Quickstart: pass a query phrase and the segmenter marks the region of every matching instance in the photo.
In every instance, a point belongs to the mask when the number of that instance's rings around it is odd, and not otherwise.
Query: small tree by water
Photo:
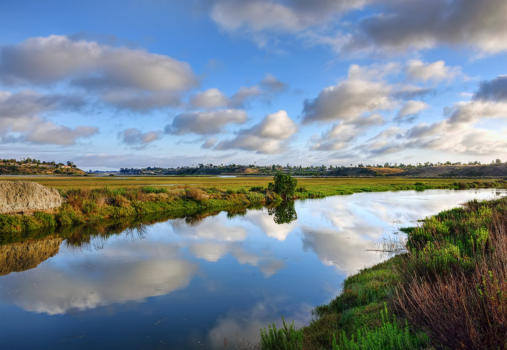
[[[280,173],[277,173],[274,177],[274,183],[268,183],[268,190],[272,191],[276,193],[281,196],[284,201],[291,199],[294,195],[297,184],[297,180],[294,178],[292,176]]]

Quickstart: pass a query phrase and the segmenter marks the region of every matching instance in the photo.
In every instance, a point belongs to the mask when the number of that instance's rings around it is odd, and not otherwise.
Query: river
[[[281,315],[300,326],[310,322],[312,308],[332,300],[340,291],[340,285],[346,277],[387,257],[368,250],[380,241],[404,236],[398,228],[417,225],[417,220],[456,206],[470,199],[490,199],[506,194],[503,189],[457,190],[438,190],[366,193],[302,201],[276,208],[263,208],[236,213],[223,212],[213,216],[171,220],[127,230],[118,234],[104,235],[98,228],[95,234],[63,239],[57,236],[49,236],[36,241],[0,246],[0,349],[224,349],[224,338],[231,349],[242,341],[258,342],[259,329],[273,322],[280,324]]]

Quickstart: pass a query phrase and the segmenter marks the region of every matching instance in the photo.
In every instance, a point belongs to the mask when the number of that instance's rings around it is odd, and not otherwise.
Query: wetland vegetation
[[[462,180],[458,182],[451,179],[426,179],[417,181],[413,179],[381,179],[363,178],[341,179],[312,179],[306,178],[298,179],[297,185],[289,175],[281,175],[285,180],[269,185],[270,178],[146,178],[142,177],[122,179],[114,178],[23,178],[23,180],[32,181],[51,187],[57,188],[65,199],[65,203],[57,210],[18,215],[0,214],[0,232],[4,235],[18,235],[24,232],[36,231],[45,228],[75,225],[128,217],[140,217],[155,213],[164,213],[175,216],[184,216],[197,213],[242,208],[249,206],[281,202],[286,198],[294,199],[321,198],[334,195],[344,195],[365,192],[436,189],[499,188],[505,188],[507,184],[504,180]],[[290,191],[286,193],[289,184]]]

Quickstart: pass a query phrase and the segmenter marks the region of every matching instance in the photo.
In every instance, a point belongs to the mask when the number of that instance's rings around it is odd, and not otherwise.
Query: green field
[[[269,182],[273,181],[271,176],[265,177],[204,177],[191,176],[179,177],[125,176],[103,177],[43,176],[39,177],[27,176],[2,176],[0,180],[19,181],[32,181],[50,187],[61,189],[101,188],[106,186],[112,188],[136,186],[196,186],[205,188],[236,189],[255,186],[267,186]],[[398,186],[402,187],[411,186],[418,182],[433,187],[440,187],[452,185],[457,181],[461,183],[492,183],[497,180],[452,179],[404,178],[370,178],[308,178],[300,177],[298,181],[298,186],[304,186],[311,190],[325,192],[332,190],[339,192],[359,190],[363,188],[367,191],[374,191],[378,188],[386,188]]]

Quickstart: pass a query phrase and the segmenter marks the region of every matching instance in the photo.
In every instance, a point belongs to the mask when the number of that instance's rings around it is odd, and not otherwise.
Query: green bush
[[[293,178],[292,176],[280,173],[277,173],[274,177],[274,183],[268,183],[268,189],[274,192],[280,196],[284,201],[291,199],[294,195],[297,184],[297,179]]]

